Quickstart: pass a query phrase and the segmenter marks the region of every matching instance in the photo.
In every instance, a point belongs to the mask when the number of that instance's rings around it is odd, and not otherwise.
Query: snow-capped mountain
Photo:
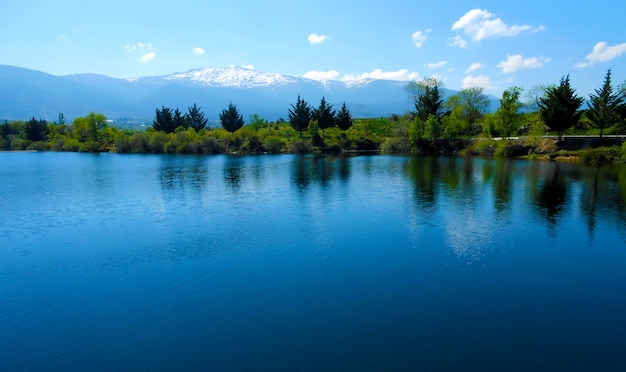
[[[182,73],[176,73],[162,77],[163,80],[170,81],[189,81],[201,85],[213,87],[224,87],[247,88],[274,86],[282,86],[297,83],[299,79],[285,75],[280,74],[259,72],[251,69],[240,67],[231,66],[224,68],[204,68],[192,70]]]
[[[200,106],[210,120],[217,121],[220,112],[231,103],[235,104],[245,118],[256,113],[268,121],[288,117],[288,111],[299,95],[313,107],[317,107],[322,97],[338,109],[344,102],[355,118],[388,116],[394,113],[403,114],[411,110],[411,105],[403,88],[407,82],[371,79],[345,81],[320,81],[274,73],[267,73],[241,67],[203,68],[160,76],[119,79],[93,74],[75,74],[64,76],[55,76],[41,72],[17,67],[0,65],[0,120],[27,120],[32,117],[53,120],[62,112],[67,119],[85,115],[91,111],[101,112],[111,119],[140,119],[148,122],[152,120],[156,109],[164,106],[184,110],[195,103]]]
[[[358,79],[346,81],[341,81],[329,80],[323,81],[275,73],[262,72],[244,67],[230,66],[222,68],[202,68],[190,70],[186,72],[175,73],[163,76],[136,78],[127,79],[127,81],[157,84],[161,84],[167,82],[190,83],[211,87],[248,88],[258,88],[281,87],[305,84],[328,89],[339,87],[345,88],[350,87],[364,87],[375,79]]]

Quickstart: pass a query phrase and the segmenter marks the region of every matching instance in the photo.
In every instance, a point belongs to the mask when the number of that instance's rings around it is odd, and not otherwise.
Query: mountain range
[[[346,81],[320,81],[273,73],[267,73],[241,67],[203,68],[168,75],[122,79],[94,74],[77,74],[58,76],[19,67],[0,65],[0,119],[17,120],[26,120],[33,117],[54,121],[61,112],[68,121],[92,111],[105,114],[108,118],[120,123],[151,122],[158,107],[179,108],[183,113],[196,102],[211,122],[218,123],[219,113],[231,103],[235,104],[245,119],[254,113],[267,120],[276,120],[288,117],[288,109],[296,102],[298,94],[315,108],[323,97],[338,110],[344,102],[354,118],[380,117],[406,113],[413,108],[404,89],[406,82],[374,79],[365,79]]]

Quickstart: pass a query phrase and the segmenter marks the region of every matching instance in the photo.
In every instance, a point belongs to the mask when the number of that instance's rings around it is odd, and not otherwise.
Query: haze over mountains
[[[320,81],[272,73],[266,73],[240,67],[204,68],[162,76],[121,79],[93,74],[79,74],[56,76],[37,71],[12,66],[0,65],[0,119],[17,120],[26,120],[32,117],[55,121],[59,113],[63,113],[67,121],[92,111],[102,113],[117,122],[152,121],[156,107],[166,106],[184,111],[196,102],[212,123],[218,122],[220,112],[231,102],[237,106],[245,121],[251,114],[257,114],[268,120],[286,119],[290,108],[299,95],[316,108],[323,97],[338,109],[344,101],[355,118],[380,117],[406,113],[411,110],[412,106],[403,88],[407,82],[399,81],[367,79],[347,81]]]

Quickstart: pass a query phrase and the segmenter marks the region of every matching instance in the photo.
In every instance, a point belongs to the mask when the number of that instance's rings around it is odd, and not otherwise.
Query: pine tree
[[[153,128],[158,131],[163,131],[161,132],[169,133],[174,132],[175,129],[174,124],[173,117],[171,109],[164,106],[160,109],[156,108],[156,118],[153,122]]]
[[[323,96],[319,108],[315,110],[314,119],[317,120],[319,128],[322,130],[322,134],[324,137],[324,130],[335,126],[336,122],[336,112],[332,108],[333,106],[327,104]]]
[[[236,106],[230,103],[228,109],[224,109],[220,115],[221,126],[229,132],[233,133],[242,127],[244,123],[242,115],[240,115]]]
[[[604,83],[601,89],[596,89],[594,94],[590,94],[590,103],[588,103],[587,117],[589,118],[594,127],[600,129],[600,138],[602,138],[603,130],[611,126],[620,120],[620,106],[622,105],[624,98],[620,92],[614,93],[611,84],[611,70],[609,69],[605,77]]]
[[[552,130],[558,131],[558,140],[561,141],[562,139],[563,130],[568,129],[578,122],[582,112],[578,111],[584,100],[583,98],[577,96],[574,89],[570,86],[569,75],[561,79],[559,86],[551,86],[546,89],[544,96],[540,98],[538,104],[541,115],[546,125]]]
[[[188,107],[188,111],[185,117],[188,127],[193,128],[197,132],[205,128],[208,121],[208,119],[204,117],[204,113],[201,111],[201,107],[197,107],[196,103],[194,103],[193,106]]]
[[[291,107],[288,111],[288,115],[290,124],[296,131],[300,132],[300,136],[302,139],[302,132],[306,130],[308,127],[313,115],[312,110],[308,103],[305,101],[298,95],[297,101],[295,107],[292,103]]]
[[[337,115],[336,118],[336,124],[338,128],[344,131],[348,130],[351,127],[353,123],[352,121],[352,117],[344,102],[341,109]]]

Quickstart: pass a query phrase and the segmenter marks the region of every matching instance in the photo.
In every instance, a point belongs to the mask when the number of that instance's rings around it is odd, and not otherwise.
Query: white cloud
[[[328,39],[328,36],[324,35],[320,35],[315,33],[313,33],[308,36],[308,40],[312,46],[313,45],[314,45],[322,43]]]
[[[415,46],[415,47],[420,48],[427,39],[428,38],[425,33],[425,32],[429,32],[432,30],[430,29],[429,29],[425,31],[419,31],[419,30],[412,34],[412,40]]]
[[[310,71],[304,74],[303,77],[309,79],[322,81],[331,80],[335,80],[339,77],[340,73],[339,72],[334,70],[329,70],[331,71]]]
[[[456,35],[453,39],[449,40],[448,45],[454,47],[467,48],[469,43],[465,40],[459,35]]]
[[[149,52],[141,57],[142,62],[147,63],[156,57],[156,53],[154,52]]]
[[[524,69],[537,68],[542,67],[544,63],[548,63],[552,59],[541,56],[542,57],[535,57],[523,58],[523,56],[519,54],[515,55],[508,55],[506,61],[501,62],[496,66],[502,68],[502,72],[506,74],[515,72]]]
[[[481,87],[485,89],[491,89],[495,88],[491,85],[490,77],[485,75],[479,75],[477,76],[469,75],[464,77],[462,81],[462,88]]]
[[[477,62],[471,64],[466,71],[466,73],[468,73],[483,68],[482,64],[481,64]]]
[[[416,72],[410,72],[406,69],[402,69],[395,71],[383,71],[380,69],[376,69],[371,72],[368,72],[358,75],[345,74],[340,80],[345,81],[363,79],[382,79],[386,80],[407,81],[419,79],[419,74]]]
[[[144,52],[146,51],[150,51],[154,49],[152,45],[149,43],[142,43],[140,42],[135,44],[129,45],[123,45],[122,48],[128,50],[126,51],[132,52],[136,51],[136,50]]]
[[[602,41],[597,43],[593,48],[592,52],[585,57],[586,62],[581,62],[577,63],[575,67],[580,68],[591,67],[597,63],[610,61],[622,55],[626,54],[626,43],[619,44],[612,46],[608,46],[606,42]]]
[[[447,64],[447,61],[438,61],[440,62],[433,63],[429,63],[424,66],[431,69],[442,67]]]
[[[204,49],[199,47],[196,47],[192,49],[192,54],[196,56],[200,56],[206,53]]]
[[[254,66],[250,64],[241,66],[243,68],[247,69],[254,70]]]
[[[531,30],[532,27],[528,25],[508,25],[503,22],[501,18],[495,18],[495,14],[491,13],[486,10],[476,9],[472,9],[454,23],[451,29],[453,31],[461,31],[475,41],[479,41],[486,38],[499,37],[507,37],[514,36],[524,31]],[[545,26],[539,26],[533,29],[539,31],[545,30]]]

